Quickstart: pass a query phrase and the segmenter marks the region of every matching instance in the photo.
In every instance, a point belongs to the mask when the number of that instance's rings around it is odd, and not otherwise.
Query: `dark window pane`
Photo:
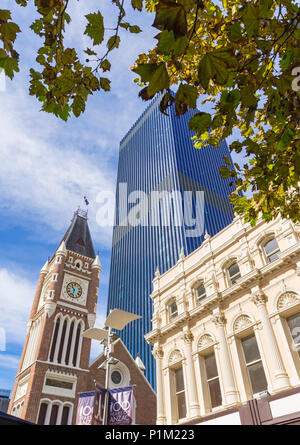
[[[58,407],[59,409],[58,405],[53,405],[52,408],[51,413],[50,420],[49,424],[52,425],[56,425],[57,418],[58,412]]]
[[[297,314],[287,318],[287,322],[293,339],[296,344],[300,343],[300,314]]]
[[[57,387],[61,388],[70,389],[70,391],[73,387],[73,383],[52,379],[47,378],[46,381],[46,385],[49,386]]]
[[[183,392],[179,394],[177,394],[177,399],[178,415],[179,419],[185,418],[186,416],[186,408],[185,397],[185,393]]]
[[[201,284],[198,289],[198,298],[201,298],[205,297],[206,293],[205,288],[203,284]]]
[[[254,335],[251,336],[246,338],[242,340],[242,344],[244,352],[245,358],[247,364],[260,359],[260,355],[257,344],[256,339]]]
[[[215,355],[214,353],[210,355],[205,357],[205,363],[206,369],[207,379],[210,379],[218,376],[217,366],[216,364]]]
[[[114,370],[111,375],[111,379],[114,384],[119,384],[121,382],[122,378],[122,377],[119,371],[115,370]]]
[[[251,380],[252,390],[254,394],[257,393],[267,390],[267,383],[263,367],[262,362],[259,362],[249,366],[248,368],[250,380]]]
[[[175,371],[175,385],[176,393],[184,390],[184,384],[183,371],[182,367]]]
[[[42,403],[40,407],[40,409],[37,424],[40,425],[44,425],[46,415],[48,404],[44,403]]]
[[[53,362],[54,356],[56,345],[57,339],[60,323],[60,319],[58,318],[55,325],[55,329],[53,337],[51,349],[50,356],[50,361]]]
[[[175,302],[171,304],[170,308],[170,312],[172,316],[176,315],[177,313],[177,306],[176,302]]]
[[[222,405],[222,399],[219,381],[219,379],[216,379],[209,382],[209,389],[210,393],[211,403],[212,408]]]
[[[269,261],[272,262],[278,259],[279,257],[279,252],[277,252],[268,256]]]
[[[264,246],[265,251],[267,255],[268,255],[278,249],[279,249],[278,243],[277,242],[275,238],[267,242]]]
[[[63,409],[62,416],[61,425],[66,425],[68,424],[68,420],[70,407],[68,406],[64,406]]]
[[[239,273],[239,267],[237,263],[235,263],[231,265],[228,270],[229,274],[230,278],[231,277]]]

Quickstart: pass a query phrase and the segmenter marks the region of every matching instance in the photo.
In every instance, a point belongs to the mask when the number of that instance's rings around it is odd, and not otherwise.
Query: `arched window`
[[[50,362],[52,362],[54,361],[54,357],[56,346],[58,335],[61,319],[60,321],[60,317],[58,317],[56,321],[53,338],[52,339],[52,343],[50,352],[50,356],[49,358]]]
[[[260,353],[257,343],[256,338],[254,333],[241,339],[241,344],[243,352],[245,365],[250,386],[252,390],[252,394],[256,394],[267,390],[268,386],[266,377]]]
[[[239,267],[237,263],[235,262],[229,266],[228,269],[228,275],[229,283],[230,285],[234,285],[241,276]]]
[[[65,362],[67,366],[69,364],[70,354],[72,342],[74,327],[74,321],[72,321],[70,328],[68,340],[68,343],[66,353]]]
[[[63,408],[61,421],[61,425],[68,425],[68,423],[70,412],[70,406],[66,405]]]
[[[67,327],[67,319],[65,319],[63,326],[61,337],[59,350],[57,360],[58,363],[61,363],[62,359],[62,355],[65,342],[65,339]]]
[[[78,366],[77,365],[78,355],[79,350],[79,346],[81,330],[81,324],[79,324],[77,328],[75,343],[73,358],[72,362],[74,367]]]
[[[185,418],[187,414],[186,405],[185,387],[184,380],[183,369],[181,365],[180,367],[174,370],[175,393],[176,396],[177,414],[179,420]]]
[[[170,302],[168,307],[169,319],[170,322],[174,320],[178,315],[178,311],[177,304],[175,300],[172,300],[174,301]]]
[[[40,406],[38,415],[37,420],[37,424],[42,425],[68,425],[72,423],[73,408],[73,404],[70,402],[62,402],[58,400],[52,401],[48,399],[42,399],[40,402]]]
[[[279,246],[276,239],[274,238],[273,238],[269,240],[264,244],[264,250],[266,257],[267,261],[271,263],[272,262],[278,259],[280,252]]]
[[[198,303],[203,299],[206,297],[206,291],[203,283],[196,289],[196,293],[197,303]]]
[[[52,407],[50,418],[50,420],[49,424],[51,425],[55,425],[57,424],[57,420],[59,407],[57,404],[53,404]]]
[[[287,318],[286,321],[293,341],[291,346],[298,354],[300,357],[300,312],[297,313]]]
[[[215,353],[214,351],[204,357],[204,362],[206,374],[206,382],[210,399],[210,408],[212,409],[222,405],[222,398],[219,377],[216,360]]]
[[[41,403],[38,417],[37,424],[40,425],[44,425],[45,423],[46,415],[48,407],[48,403],[44,402],[42,403]]]

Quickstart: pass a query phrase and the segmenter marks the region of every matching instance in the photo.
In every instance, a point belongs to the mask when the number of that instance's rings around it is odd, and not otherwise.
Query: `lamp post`
[[[105,380],[105,391],[106,389],[104,405],[103,421],[103,425],[107,425],[108,409],[108,401],[109,379],[109,373],[110,365],[116,364],[119,361],[111,357],[111,351],[112,343],[116,337],[116,335],[112,330],[114,329],[121,330],[129,323],[142,317],[141,316],[128,312],[118,309],[112,309],[109,314],[105,321],[104,326],[109,329],[104,329],[92,328],[88,329],[82,333],[83,337],[97,340],[106,343],[104,353],[106,357],[105,361],[101,366],[102,370],[104,364],[106,373]]]

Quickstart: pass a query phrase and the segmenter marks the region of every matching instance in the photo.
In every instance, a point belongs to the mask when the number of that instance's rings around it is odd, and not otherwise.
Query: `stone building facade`
[[[269,223],[259,220],[254,228],[244,222],[237,215],[232,223],[213,237],[206,234],[204,243],[186,258],[182,252],[176,265],[161,276],[158,270],[153,281],[152,297],[154,308],[152,331],[146,335],[146,340],[154,347],[153,351],[156,361],[157,389],[157,424],[227,424],[300,423],[300,226],[279,218]]]

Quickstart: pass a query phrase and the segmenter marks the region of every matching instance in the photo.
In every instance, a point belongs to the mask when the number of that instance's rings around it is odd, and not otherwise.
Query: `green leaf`
[[[2,34],[2,38],[9,40],[13,42],[15,41],[18,32],[19,34],[21,31],[18,25],[12,22],[8,22],[10,23],[4,23],[1,25],[0,26],[0,34]]]
[[[130,33],[134,33],[136,34],[142,32],[142,30],[138,27],[140,26],[134,25],[130,26],[129,25],[129,29]]]
[[[158,50],[163,54],[169,54],[173,51],[174,55],[178,55],[182,53],[185,49],[188,43],[188,40],[186,36],[180,37],[176,39],[175,38],[173,30],[169,31],[168,30],[164,30],[157,37],[159,41],[158,44]]]
[[[110,83],[111,81],[109,79],[102,77],[100,79],[100,84],[101,88],[105,90],[105,91],[109,91],[110,89]]]
[[[187,32],[187,22],[186,13],[184,8],[182,4],[169,1],[160,1],[156,6],[156,16],[154,21],[153,26],[161,30],[173,30],[175,38],[181,36],[185,36]]]
[[[111,66],[110,62],[106,59],[102,61],[100,65],[101,69],[105,72],[105,71],[109,71],[111,67]]]
[[[196,104],[198,96],[198,93],[197,88],[191,85],[185,84],[180,84],[175,97],[175,101],[177,102],[186,104],[187,106],[192,108],[196,108]]]
[[[18,63],[18,59],[14,58],[7,56],[7,55],[3,49],[0,49],[0,68],[3,68],[6,76],[8,76],[12,80],[14,76],[14,72],[18,72],[19,70]]]
[[[216,83],[220,85],[225,85],[229,77],[229,69],[237,66],[237,62],[234,56],[231,51],[221,48],[208,53],[203,56],[199,64],[198,71],[198,75],[199,81],[201,85],[205,90],[208,88],[209,82],[212,78]]]
[[[107,43],[107,47],[109,50],[113,50],[114,48],[118,48],[120,43],[120,37],[115,35],[111,37],[110,37]]]
[[[84,51],[87,55],[92,56],[97,56],[97,53],[95,52],[89,48],[88,48]]]
[[[72,110],[75,116],[78,117],[79,117],[81,113],[85,111],[85,102],[80,95],[76,95],[72,104]]]
[[[93,44],[96,45],[101,44],[104,38],[104,28],[103,17],[99,10],[97,13],[91,13],[85,16],[87,19],[89,23],[86,27],[84,34],[88,35],[93,41]]]
[[[11,12],[8,10],[1,10],[0,8],[0,21],[6,22],[7,21],[11,19]]]
[[[200,135],[209,130],[211,126],[212,121],[211,116],[209,113],[201,112],[196,114],[190,119],[189,124],[189,129]]]
[[[239,23],[235,23],[233,24],[228,26],[229,34],[229,38],[231,42],[238,42],[242,40],[243,38],[241,25]]]
[[[153,63],[148,64],[142,64],[137,66],[133,71],[140,75],[143,82],[149,82],[147,91],[149,96],[153,95],[159,91],[169,88],[170,82],[169,76],[166,67],[164,63],[157,64]]]
[[[131,4],[134,10],[135,9],[139,9],[137,10],[142,11],[143,4],[143,0],[131,0]]]

